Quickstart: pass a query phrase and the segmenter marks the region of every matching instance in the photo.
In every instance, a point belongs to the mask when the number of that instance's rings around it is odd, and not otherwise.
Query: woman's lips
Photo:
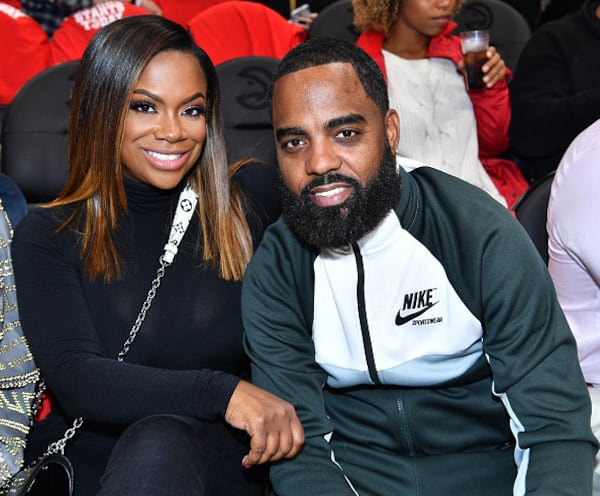
[[[440,17],[432,18],[432,21],[438,24],[442,24],[445,26],[449,21],[450,19],[451,18],[442,16],[443,17]]]
[[[180,152],[176,153],[172,152],[161,152],[150,150],[144,150],[145,154],[154,167],[164,170],[175,170],[183,166],[188,156],[188,152]]]

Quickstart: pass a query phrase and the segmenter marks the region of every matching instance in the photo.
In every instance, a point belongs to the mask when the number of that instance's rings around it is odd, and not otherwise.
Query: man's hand
[[[241,381],[235,389],[229,402],[225,416],[225,420],[233,427],[244,430],[248,433],[251,439],[249,453],[241,460],[244,466],[256,465],[285,458],[292,458],[298,453],[304,442],[304,432],[301,424],[292,405],[270,393],[259,388],[246,381]]]

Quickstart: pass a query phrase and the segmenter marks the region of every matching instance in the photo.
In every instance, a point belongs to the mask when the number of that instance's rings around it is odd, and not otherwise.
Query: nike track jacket
[[[247,350],[253,362],[254,383],[293,403],[306,433],[306,443],[298,457],[275,464],[270,471],[277,496],[397,495],[591,495],[592,462],[597,443],[590,430],[590,406],[571,333],[559,307],[545,266],[517,221],[485,193],[464,182],[424,166],[408,174],[401,169],[402,190],[399,202],[376,229],[346,251],[314,250],[300,244],[281,219],[268,229],[246,273],[243,289],[243,309]]]

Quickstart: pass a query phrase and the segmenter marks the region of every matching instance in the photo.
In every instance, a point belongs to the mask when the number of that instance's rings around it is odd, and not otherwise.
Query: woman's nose
[[[161,116],[159,124],[154,134],[156,139],[160,139],[170,141],[179,141],[185,137],[185,132],[178,115],[173,115],[166,113]]]

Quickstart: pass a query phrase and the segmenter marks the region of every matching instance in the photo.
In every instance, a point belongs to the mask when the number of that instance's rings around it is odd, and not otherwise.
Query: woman
[[[391,107],[399,111],[401,126],[401,135],[398,155],[417,160],[459,177],[485,190],[502,203],[510,206],[527,189],[527,184],[515,164],[508,160],[497,158],[508,149],[508,127],[511,113],[506,78],[508,72],[503,61],[493,46],[487,50],[488,61],[483,67],[486,88],[482,91],[466,91],[463,77],[464,67],[459,38],[451,33],[457,25],[450,19],[465,0],[353,0],[354,24],[363,32],[358,42],[378,63],[387,78]]]
[[[82,58],[73,89],[69,141],[70,176],[61,194],[47,208],[35,210],[20,223],[12,245],[22,326],[55,401],[50,415],[34,426],[25,458],[34,459],[50,442],[59,439],[74,417],[83,417],[83,426],[67,444],[66,452],[75,467],[75,495],[261,494],[260,474],[250,466],[295,455],[304,437],[292,406],[250,384],[243,348],[239,299],[240,281],[252,252],[252,239],[243,210],[242,198],[228,180],[217,77],[211,61],[182,27],[159,16],[133,16],[114,22],[96,34]],[[193,215],[182,238],[171,266],[167,266],[136,338],[131,330],[155,276],[179,204]],[[199,207],[190,209],[193,200],[178,201],[188,182]],[[135,337],[123,362],[116,359],[127,338]]]

